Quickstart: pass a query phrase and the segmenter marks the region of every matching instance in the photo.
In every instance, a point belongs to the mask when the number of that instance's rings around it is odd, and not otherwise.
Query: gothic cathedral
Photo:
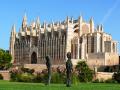
[[[38,17],[37,20],[32,22],[28,25],[27,23],[27,19],[26,14],[23,18],[22,24],[18,33],[16,31],[15,25],[13,25],[10,38],[10,53],[12,56],[12,63],[17,64],[15,65],[30,64],[45,64],[45,56],[47,55],[51,56],[52,64],[56,65],[60,65],[65,64],[66,60],[66,54],[67,52],[71,52],[73,65],[74,64],[81,60],[85,60],[89,66],[100,65],[116,65],[120,62],[119,61],[117,46],[118,42],[113,40],[111,35],[104,32],[104,29],[102,25],[98,25],[95,29],[93,18],[90,19],[89,22],[85,22],[81,16],[77,19],[75,20],[72,18],[67,17],[65,21],[59,22],[53,22],[49,24],[48,25],[45,21],[42,25]]]

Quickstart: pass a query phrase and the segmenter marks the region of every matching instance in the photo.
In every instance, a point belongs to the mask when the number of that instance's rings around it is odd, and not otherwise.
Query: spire
[[[102,24],[97,26],[97,30],[100,32],[103,32],[103,25]]]
[[[36,28],[39,29],[40,29],[41,25],[40,26],[40,21],[39,17],[37,17],[36,22]]]
[[[31,26],[33,30],[35,27],[35,22],[34,19],[31,23]]]
[[[52,28],[54,28],[54,21],[52,19]]]
[[[37,25],[40,26],[40,21],[39,17],[37,17],[36,22]]]
[[[12,29],[10,39],[10,53],[12,57],[12,61],[11,61],[13,64],[14,60],[14,46],[16,33],[15,23],[12,27]]]
[[[93,18],[92,16],[89,22],[91,23],[94,23]]]
[[[93,33],[94,31],[94,23],[93,18],[92,16],[89,22],[90,24],[90,32]]]
[[[71,17],[71,23],[73,23],[73,17]]]
[[[22,28],[19,28],[19,32],[22,32]]]
[[[45,30],[47,26],[47,25],[45,21],[44,21],[43,26]]]
[[[47,31],[47,25],[45,21],[44,20],[43,27],[44,29],[44,33],[48,32]]]
[[[26,12],[23,18],[22,24],[22,28],[25,28],[27,25],[27,19]]]
[[[100,29],[100,27],[102,26],[98,25],[97,28],[98,32],[102,31]]]
[[[15,24],[13,24],[12,28],[12,32],[16,33],[16,31]]]
[[[102,33],[104,31],[102,23],[100,28],[101,30]]]
[[[69,24],[69,20],[70,22],[68,15],[66,19],[67,24]]]
[[[11,32],[11,36],[14,36],[16,32],[15,24],[13,24]]]
[[[45,38],[47,38],[47,25],[45,21],[44,20],[43,26],[44,30]]]
[[[61,21],[57,22],[59,23],[59,26],[61,26]]]
[[[82,15],[80,15],[79,18],[79,23],[82,23],[83,19]]]
[[[27,21],[27,17],[25,12],[23,19],[23,21]]]

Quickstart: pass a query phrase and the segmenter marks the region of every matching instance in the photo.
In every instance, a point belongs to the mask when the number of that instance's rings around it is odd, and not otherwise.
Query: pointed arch
[[[31,64],[37,64],[37,55],[34,51],[31,56]]]

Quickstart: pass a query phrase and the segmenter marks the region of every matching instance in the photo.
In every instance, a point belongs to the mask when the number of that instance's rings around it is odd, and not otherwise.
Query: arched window
[[[31,64],[37,64],[37,55],[34,51],[31,56]]]

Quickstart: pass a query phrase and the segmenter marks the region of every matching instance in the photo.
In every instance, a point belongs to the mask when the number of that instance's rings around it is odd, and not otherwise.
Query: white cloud
[[[116,1],[113,5],[107,12],[103,18],[101,22],[103,24],[104,24],[113,12],[117,7],[119,5],[120,1],[120,0],[116,0]]]

